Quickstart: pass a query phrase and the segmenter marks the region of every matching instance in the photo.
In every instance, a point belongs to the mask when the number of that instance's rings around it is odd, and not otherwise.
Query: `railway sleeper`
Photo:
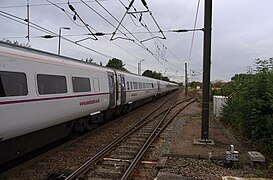
[[[119,149],[115,151],[113,151],[121,154],[128,154],[135,155],[137,151],[138,150],[134,150],[126,149],[128,150],[124,149]]]
[[[120,148],[118,149],[139,149],[140,147],[140,145],[129,145],[131,146],[126,145],[122,145],[118,147]]]
[[[119,167],[123,166],[127,166],[126,167],[130,165],[130,163],[128,162],[126,162],[122,161],[124,162],[114,161],[106,161],[104,160],[101,164],[105,166],[115,166],[115,165]]]
[[[135,155],[136,154],[132,155],[127,155],[129,154],[122,155],[118,155],[114,154],[116,155],[110,155],[109,158],[116,159],[125,159],[123,160],[133,159]]]
[[[114,176],[119,177],[124,173],[120,172],[120,170],[121,168],[117,166],[111,167],[112,168],[107,167],[109,168],[106,167],[98,166],[97,170],[96,168],[94,172],[90,171],[90,174],[92,174],[91,178],[92,177],[96,177],[98,176],[103,178],[104,177],[110,177]]]

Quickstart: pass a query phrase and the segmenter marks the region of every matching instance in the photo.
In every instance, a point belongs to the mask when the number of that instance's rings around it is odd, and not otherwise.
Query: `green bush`
[[[236,75],[232,78],[232,82],[234,87],[235,96],[231,97],[228,101],[226,105],[223,110],[223,120],[242,132],[250,139],[261,145],[265,151],[273,152],[273,76],[272,65],[273,59],[271,58],[268,60],[264,60],[256,59],[256,74],[244,74]]]

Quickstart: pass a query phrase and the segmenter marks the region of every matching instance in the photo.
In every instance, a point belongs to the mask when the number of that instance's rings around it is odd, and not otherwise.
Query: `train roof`
[[[68,61],[70,61],[78,63],[82,63],[82,64],[94,66],[100,68],[106,69],[112,71],[113,69],[108,67],[102,66],[96,64],[92,64],[78,59],[61,55],[59,55],[52,53],[36,49],[19,45],[9,43],[1,41],[0,40],[0,45],[3,47],[12,48],[14,49],[23,51],[29,53],[33,53],[39,55],[47,56],[51,57]]]
[[[34,53],[38,55],[48,56],[59,59],[66,60],[78,63],[81,63],[87,65],[96,67],[100,69],[100,68],[105,69],[109,71],[113,71],[114,70],[120,73],[133,75],[135,76],[144,77],[148,79],[151,79],[161,81],[163,82],[176,84],[176,83],[165,81],[149,77],[136,74],[130,72],[122,71],[117,69],[111,68],[105,66],[101,66],[96,64],[93,64],[73,58],[65,56],[59,55],[52,53],[32,48],[19,45],[9,43],[2,41],[0,41],[0,46],[14,49],[22,51],[29,53]]]

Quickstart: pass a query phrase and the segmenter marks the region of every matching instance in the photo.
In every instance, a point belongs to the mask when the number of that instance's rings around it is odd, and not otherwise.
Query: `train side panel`
[[[125,74],[126,88],[126,103],[128,103],[136,101],[147,98],[156,96],[158,92],[157,84],[156,80],[149,78],[141,76],[129,74],[127,74],[126,76]]]
[[[96,67],[89,68],[90,66],[78,64],[74,62],[65,62],[59,59],[39,55],[35,55],[19,51],[2,48],[0,53],[1,63],[0,70],[2,73],[2,79],[13,73],[23,74],[26,78],[27,88],[27,93],[19,96],[0,95],[0,112],[1,116],[0,137],[3,141],[4,140],[35,131],[78,118],[99,111],[106,110],[109,106],[109,92],[108,79],[106,71],[97,70]],[[46,78],[54,77],[61,78],[66,84],[64,91],[60,88],[59,92],[51,94],[49,89],[43,89],[42,86],[46,84]],[[86,78],[82,80],[90,80],[90,91],[86,92],[74,92],[72,82],[74,78]],[[39,77],[42,82],[39,86]]]

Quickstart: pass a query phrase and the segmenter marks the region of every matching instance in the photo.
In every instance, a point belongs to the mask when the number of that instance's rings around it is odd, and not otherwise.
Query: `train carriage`
[[[144,103],[149,101],[160,94],[166,93],[172,90],[167,82],[157,80],[150,78],[95,65],[70,58],[28,48],[0,42],[0,164],[61,138],[73,132],[80,132],[91,129],[95,122],[100,122],[104,120],[109,119],[124,112],[128,112],[132,109]],[[177,84],[173,84],[173,89],[177,88]]]
[[[2,83],[1,82],[2,89],[0,105],[1,105],[0,111],[1,117],[0,135],[2,140],[4,140],[44,128],[58,124],[96,112],[106,110],[110,104],[109,99],[108,75],[104,68],[90,66],[87,64],[69,61],[61,57],[56,58],[56,56],[51,54],[32,54],[30,52],[14,50],[11,52],[4,48],[0,50],[1,62],[2,65],[0,71]],[[114,72],[108,68],[107,72]],[[13,91],[17,88],[17,92]],[[17,83],[14,85],[14,80]]]

